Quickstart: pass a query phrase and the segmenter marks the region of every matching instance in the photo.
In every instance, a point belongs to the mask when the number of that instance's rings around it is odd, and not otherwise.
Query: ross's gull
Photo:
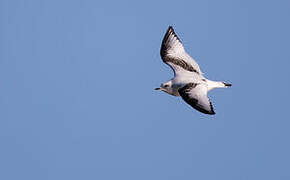
[[[215,114],[212,104],[207,96],[207,92],[215,88],[219,88],[230,87],[231,84],[223,82],[213,81],[206,79],[201,71],[199,66],[195,60],[191,56],[187,54],[182,43],[178,37],[175,33],[173,28],[170,26],[167,31],[163,39],[160,53],[162,58],[163,62],[170,66],[174,72],[174,78],[164,83],[162,83],[160,87],[154,90],[160,90],[174,96],[181,96],[184,101],[197,110],[203,113],[212,115]]]

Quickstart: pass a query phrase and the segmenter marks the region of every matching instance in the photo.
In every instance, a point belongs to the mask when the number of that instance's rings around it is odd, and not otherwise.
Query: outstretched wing
[[[169,65],[173,70],[175,74],[176,75],[187,72],[193,73],[202,74],[201,70],[200,70],[199,66],[194,59],[187,54],[182,43],[176,34],[175,35],[174,29],[170,26],[167,31],[163,39],[161,48],[160,52],[163,62]]]
[[[193,107],[194,108],[199,111],[206,114],[211,114],[211,115],[215,114],[212,104],[207,96],[207,88],[205,84],[201,84],[189,83],[183,87],[179,89],[179,93],[183,100]]]

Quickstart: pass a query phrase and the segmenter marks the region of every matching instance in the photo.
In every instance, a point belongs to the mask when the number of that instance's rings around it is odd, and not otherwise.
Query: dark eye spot
[[[164,85],[165,88],[169,86],[168,85]]]

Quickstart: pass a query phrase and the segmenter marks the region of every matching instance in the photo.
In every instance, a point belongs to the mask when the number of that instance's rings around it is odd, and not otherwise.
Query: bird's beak
[[[155,90],[161,90],[161,88],[155,88]]]

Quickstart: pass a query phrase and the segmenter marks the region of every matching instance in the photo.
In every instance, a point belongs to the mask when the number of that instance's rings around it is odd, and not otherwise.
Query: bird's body
[[[232,85],[228,85],[226,86],[223,82],[213,81],[209,80],[205,78],[198,78],[194,79],[189,77],[187,78],[178,78],[176,77],[162,84],[165,85],[170,85],[168,86],[170,90],[165,92],[174,96],[180,96],[178,90],[187,84],[190,83],[200,84],[201,85],[206,86],[207,90],[207,92],[215,88],[221,87],[225,87],[230,86]]]
[[[211,102],[207,96],[207,92],[215,88],[232,86],[230,84],[222,82],[214,81],[209,80],[204,77],[196,61],[186,53],[182,44],[180,40],[175,33],[172,27],[170,26],[167,31],[163,39],[160,53],[163,61],[167,64],[173,69],[174,73],[174,78],[162,84],[161,84],[160,88],[156,88],[156,90],[161,90],[165,92],[174,96],[180,96],[190,105],[197,110],[206,114],[215,114]]]

